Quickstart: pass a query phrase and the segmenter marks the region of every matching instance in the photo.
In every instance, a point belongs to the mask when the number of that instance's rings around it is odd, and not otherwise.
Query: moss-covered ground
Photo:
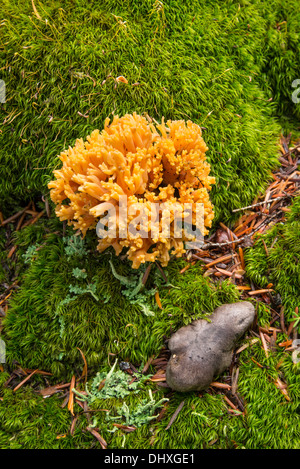
[[[0,193],[2,200],[9,205],[12,193],[16,199],[47,192],[46,184],[51,179],[52,169],[60,164],[57,156],[64,148],[74,144],[76,138],[85,137],[95,128],[102,128],[104,119],[115,114],[122,115],[129,112],[145,113],[154,118],[191,119],[205,128],[204,137],[210,149],[209,156],[217,183],[213,191],[217,221],[232,219],[232,209],[249,204],[266,183],[268,172],[276,163],[276,139],[280,130],[274,119],[274,112],[283,105],[286,113],[297,115],[300,105],[292,103],[290,97],[293,90],[291,83],[299,68],[299,56],[297,28],[297,1],[282,6],[280,1],[266,2],[196,2],[185,3],[152,1],[114,2],[108,0],[99,2],[77,2],[63,6],[55,2],[41,2],[35,15],[31,2],[4,1],[3,12],[1,57],[2,61],[1,77],[6,83],[7,101],[2,110],[1,157],[2,177]],[[114,79],[122,74],[129,83],[116,83]]]
[[[211,194],[216,214],[214,229],[220,221],[229,225],[239,216],[231,210],[251,204],[267,185],[271,170],[278,166],[278,142],[281,131],[287,132],[299,126],[300,105],[292,101],[292,82],[300,77],[299,1],[188,1],[100,1],[32,2],[3,0],[0,33],[0,78],[6,83],[6,103],[0,105],[0,211],[5,220],[33,200],[38,210],[46,208],[42,198],[48,196],[47,184],[59,162],[57,155],[79,137],[85,138],[94,128],[102,128],[105,117],[135,111],[155,118],[190,119],[203,126],[203,136],[209,147],[208,158],[217,182]],[[139,282],[139,273],[133,273],[127,263],[107,252],[101,255],[95,252],[95,235],[90,232],[83,244],[73,248],[73,232],[57,220],[50,204],[50,217],[44,216],[35,223],[17,231],[14,222],[0,228],[0,308],[10,285],[17,280],[17,287],[9,291],[8,309],[1,323],[1,338],[6,342],[6,363],[0,369],[0,448],[102,448],[98,440],[86,428],[94,424],[110,448],[245,448],[250,449],[299,448],[300,382],[299,365],[292,360],[291,352],[279,345],[290,337],[279,332],[267,358],[260,341],[250,342],[253,336],[246,335],[239,345],[251,344],[236,355],[235,367],[239,370],[237,394],[239,401],[227,390],[211,387],[207,392],[180,394],[148,381],[138,394],[93,403],[88,416],[78,404],[74,403],[75,425],[71,433],[71,414],[65,403],[66,392],[43,398],[39,392],[41,388],[80,377],[86,358],[89,383],[99,370],[108,372],[116,357],[141,369],[150,357],[157,356],[172,332],[196,318],[208,317],[216,306],[244,298],[242,293],[231,281],[212,281],[198,262],[182,274],[186,261],[173,259],[163,274],[153,265],[145,288],[136,297],[129,294]],[[299,242],[300,216],[298,195],[284,221],[276,225],[251,246],[245,254],[247,280],[258,288],[264,288],[271,283],[281,299],[287,328],[297,317],[300,300]],[[151,388],[155,401],[168,398],[159,417],[129,433],[112,425],[101,408],[116,410],[125,402],[132,412],[149,394]],[[12,390],[23,377],[4,385],[17,367],[44,370],[53,374],[50,378],[36,374],[17,391]],[[258,325],[280,327],[280,318],[274,322],[270,305],[254,300]],[[131,280],[127,290],[113,273],[110,260],[118,274]],[[184,400],[184,404],[173,425],[165,429],[173,414]],[[229,369],[218,380],[225,384],[229,378]],[[129,83],[115,82],[121,74]],[[155,287],[159,292],[160,306],[154,294]],[[238,406],[233,410],[225,396]],[[150,365],[149,374],[158,371]]]

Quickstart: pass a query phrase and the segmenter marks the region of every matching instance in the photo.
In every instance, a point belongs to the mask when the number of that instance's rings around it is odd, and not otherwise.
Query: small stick
[[[61,408],[66,408],[64,407],[68,404],[69,398],[69,394],[67,391],[66,396],[62,404],[61,403]]]
[[[267,257],[269,257],[269,254],[267,246],[264,240],[265,239],[262,239],[264,247]]]
[[[94,429],[89,426],[85,428],[98,440],[103,450],[107,448],[107,443],[101,435]]]
[[[161,382],[166,381],[166,377],[165,375],[161,375],[160,377],[156,375],[154,375],[154,377],[150,379],[153,382]]]
[[[68,409],[74,417],[74,412],[73,407],[74,409],[74,396],[73,389],[75,386],[75,382],[76,380],[75,375],[73,375],[71,380],[69,394]]]
[[[166,430],[168,430],[174,422],[176,419],[178,415],[183,407],[185,403],[185,401],[182,401],[179,405],[174,413],[171,418],[166,428]]]
[[[258,366],[262,369],[265,367],[258,362],[252,357],[251,356],[251,360]]]
[[[19,231],[21,227],[25,217],[26,217],[26,211],[25,211],[20,218],[17,225],[16,230],[17,231]]]
[[[202,250],[205,250],[210,248],[211,247],[221,247],[231,245],[234,243],[237,243],[243,241],[245,237],[237,240],[225,242],[223,243],[208,243],[203,246],[202,245]]]
[[[231,386],[227,384],[218,382],[212,382],[210,385],[210,386],[222,389],[231,390]]]
[[[16,250],[16,246],[13,246],[10,250],[7,256],[7,259],[10,259]]]
[[[0,301],[0,305],[4,303],[10,296],[12,294],[12,290],[4,299]]]
[[[256,218],[258,214],[256,213],[251,213],[243,222],[234,229],[235,234],[236,234],[240,231],[244,229],[252,220]],[[243,217],[242,218],[243,220]]]
[[[86,383],[87,379],[87,371],[88,371],[86,358],[85,357],[83,353],[80,348],[76,347],[79,351],[82,357],[84,364],[84,366],[82,372],[81,378],[84,378],[84,383]]]
[[[290,155],[290,154],[295,152],[300,146],[300,144],[299,144],[294,147],[288,150],[288,152],[287,152],[280,157],[279,158],[280,161],[280,158],[284,158]]]
[[[238,249],[239,251],[239,255],[242,269],[245,270],[245,264],[243,250],[240,246]]]
[[[265,354],[268,359],[269,355],[269,354],[267,345],[264,334],[263,334],[261,330],[260,329],[259,333],[262,343],[264,351],[265,351]]]
[[[157,260],[156,262],[155,260],[155,264],[156,264],[164,279],[167,284],[168,282],[168,280],[165,273],[163,269]]]
[[[13,221],[19,217],[21,215],[29,208],[31,203],[29,203],[25,208],[18,212],[2,222],[0,226],[3,226]]]
[[[47,197],[45,197],[45,205],[46,213],[48,217],[49,219],[51,215],[50,211],[49,202]]]
[[[294,326],[296,322],[297,317],[299,308],[297,307],[296,306],[295,311],[296,317],[294,321],[291,322],[289,326],[287,331],[287,335],[290,336],[293,331],[294,334]]]
[[[26,378],[13,389],[13,392],[17,391],[20,387],[24,385],[35,373],[37,373],[38,370],[34,370],[30,375],[26,376]]]
[[[232,378],[232,387],[231,391],[233,395],[235,395],[237,390],[238,381],[239,373],[239,369],[238,367],[233,369]]]
[[[47,376],[52,376],[52,373],[41,370],[34,370],[25,368],[24,371],[28,373],[30,373],[34,371],[37,373],[35,374],[39,374]]]
[[[132,432],[136,430],[136,427],[132,426],[126,425],[121,424],[113,423],[113,427],[114,426],[123,430],[128,433]]]
[[[27,210],[26,209],[25,214],[33,215],[31,216],[35,216],[39,213],[38,212],[31,210]]]
[[[232,401],[225,395],[223,395],[226,402],[235,410],[239,409],[238,408],[238,407],[234,405]]]
[[[258,294],[266,293],[274,291],[273,289],[260,289],[262,290],[257,290],[249,292],[248,293],[250,296]]]
[[[259,341],[259,339],[257,338],[255,338],[250,341],[251,342],[246,343],[239,348],[235,353],[238,354],[240,353],[251,345]]]
[[[180,274],[183,274],[184,273],[190,268],[191,264],[188,264],[182,269],[181,268]],[[193,265],[196,263],[194,262],[192,264]]]
[[[286,334],[287,333],[284,320],[284,307],[282,306],[280,310],[280,323],[282,331],[282,332]]]
[[[36,221],[44,215],[45,211],[46,210],[42,210],[42,211],[38,213],[35,217],[25,223],[24,223],[23,227],[34,224]]]
[[[153,264],[149,264],[145,271],[145,272],[142,279],[142,284],[145,285],[148,279],[151,269]]]
[[[232,254],[227,254],[229,255],[225,255],[218,258],[205,265],[206,268],[208,268],[214,265],[222,262],[228,260],[232,259]]]
[[[232,413],[236,415],[244,415],[244,412],[241,411],[237,409],[236,410],[234,409],[228,409],[228,412]]]
[[[295,323],[295,321],[294,321],[292,322],[291,322],[289,326],[287,331],[287,335],[290,336],[294,327]]]
[[[78,418],[78,416],[74,416],[76,417],[73,417],[71,426],[70,431],[71,436],[73,436],[75,428]]]
[[[150,357],[147,361],[144,367],[143,366],[142,374],[144,374],[148,371],[149,367],[152,363],[155,356],[156,355],[154,355]]]
[[[255,204],[248,206],[237,209],[232,210],[232,212],[236,212],[252,208],[269,203],[282,199],[288,197],[288,195],[283,195],[285,196],[281,196],[274,199],[261,202],[259,202]]]
[[[51,386],[40,390],[41,391],[37,391],[45,398],[48,397],[58,392],[60,392],[69,387],[70,385],[70,383],[65,383],[67,384]]]

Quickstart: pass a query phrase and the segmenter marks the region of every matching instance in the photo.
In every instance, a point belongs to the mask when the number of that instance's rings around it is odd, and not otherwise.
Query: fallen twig
[[[182,401],[177,408],[171,418],[166,428],[166,430],[168,430],[174,422],[176,419],[178,415],[182,409],[185,403],[185,401]]]
[[[75,383],[76,379],[75,380],[75,375],[73,375],[70,383],[69,398],[68,405],[68,409],[74,417],[74,397],[73,388],[75,387]]]
[[[69,387],[71,383],[65,383],[67,384],[56,385],[45,388],[39,391],[40,394],[45,398],[49,397],[54,394],[60,392]]]
[[[83,353],[80,348],[77,347],[77,348],[79,351],[81,355],[84,362],[84,366],[82,372],[81,378],[84,378],[84,383],[86,383],[87,379],[87,370],[88,372],[87,366],[87,362],[85,357]]]
[[[143,366],[142,374],[144,374],[148,371],[149,367],[152,363],[155,356],[156,355],[154,355],[150,357],[147,361],[144,367]]]
[[[289,197],[293,197],[291,196],[293,195],[287,194],[286,195],[278,197],[274,199],[270,199],[260,202],[256,203],[252,205],[232,210],[234,212],[236,212],[244,210],[253,208],[261,205],[265,205],[269,203]]]
[[[21,215],[30,207],[31,203],[31,201],[26,207],[10,217],[2,222],[0,226],[4,226],[9,223],[13,221],[19,217]]]
[[[262,289],[260,290],[249,291],[248,294],[248,295],[252,296],[255,295],[259,295],[264,293],[268,293],[274,291],[273,289]]]
[[[259,334],[261,339],[262,345],[265,352],[265,354],[267,358],[269,357],[269,353],[265,337],[262,331],[260,330],[259,329]]]
[[[104,439],[99,433],[99,432],[89,426],[85,428],[87,429],[86,430],[90,432],[99,442],[103,450],[107,448],[107,443]]]
[[[210,385],[210,386],[222,389],[231,390],[231,386],[228,384],[217,382],[212,382]]]
[[[235,405],[233,403],[224,393],[223,396],[225,400],[225,401],[233,408],[231,409],[238,410],[238,407]]]
[[[33,375],[37,373],[38,370],[35,370],[29,375],[20,383],[13,389],[14,392],[21,388],[21,386],[23,386]]]

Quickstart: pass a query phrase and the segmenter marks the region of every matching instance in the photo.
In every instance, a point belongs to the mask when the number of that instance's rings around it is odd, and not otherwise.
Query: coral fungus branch
[[[133,268],[138,268],[141,263],[159,261],[164,267],[169,262],[170,252],[180,258],[185,251],[185,242],[190,239],[183,230],[178,232],[174,206],[183,212],[185,204],[191,204],[191,225],[195,225],[200,204],[203,208],[203,224],[202,235],[207,234],[213,218],[213,207],[209,198],[209,191],[215,179],[209,175],[210,169],[205,153],[208,149],[201,135],[201,128],[190,121],[169,121],[154,125],[149,123],[145,118],[134,113],[120,118],[116,116],[111,123],[106,118],[103,131],[94,130],[85,142],[81,139],[77,140],[74,147],[61,153],[62,169],[53,171],[56,179],[49,183],[51,198],[56,204],[56,213],[60,220],[65,220],[85,235],[88,229],[95,229],[100,220],[105,222],[107,227],[113,224],[116,228],[114,233],[102,231],[98,246],[100,252],[112,245],[118,256],[125,247]],[[128,217],[124,217],[120,201],[125,198]],[[167,211],[169,218],[169,230],[165,229],[163,221]],[[137,227],[134,232],[130,229],[133,222],[137,222]],[[165,207],[153,213],[153,206]],[[152,213],[151,223],[147,216]],[[153,226],[153,216],[155,223],[155,230]]]

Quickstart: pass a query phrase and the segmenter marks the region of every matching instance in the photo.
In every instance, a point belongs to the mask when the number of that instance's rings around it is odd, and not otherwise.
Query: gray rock
[[[233,349],[237,341],[251,325],[254,320],[255,314],[255,307],[249,302],[245,301],[231,304],[225,304],[217,308],[209,317],[210,322],[204,319],[197,320],[186,326],[179,329],[176,333],[171,336],[168,345],[171,352],[171,356],[166,371],[166,380],[168,385],[174,390],[183,392],[196,390],[199,391],[208,387],[215,377],[224,371],[231,364]]]

